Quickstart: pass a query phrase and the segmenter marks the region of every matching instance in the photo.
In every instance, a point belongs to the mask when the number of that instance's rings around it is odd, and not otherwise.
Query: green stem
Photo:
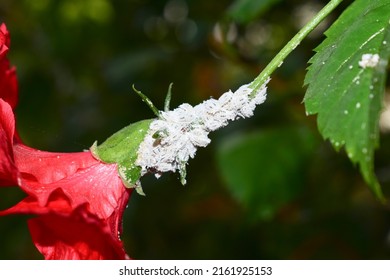
[[[134,84],[133,83],[132,87],[135,92],[141,97],[142,101],[146,103],[148,106],[153,112],[156,116],[156,117],[160,117],[160,113],[158,109],[157,109],[149,98],[140,91],[135,88]]]
[[[164,106],[164,111],[167,112],[170,110],[170,104],[172,93],[172,89],[173,83],[170,83],[167,94],[165,99]]]
[[[284,47],[272,60],[264,69],[254,80],[250,86],[254,91],[253,93],[254,95],[269,78],[272,73],[282,64],[284,60],[300,43],[318,24],[322,22],[324,18],[332,12],[343,0],[331,0],[328,4],[297,33]]]

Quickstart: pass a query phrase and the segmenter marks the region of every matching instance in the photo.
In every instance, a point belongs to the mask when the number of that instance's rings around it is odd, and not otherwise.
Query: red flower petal
[[[17,96],[18,88],[17,83],[16,72],[15,68],[9,68],[9,63],[7,59],[2,59],[4,60],[0,60],[0,98],[1,98],[11,105],[13,109],[16,107],[17,103]]]
[[[75,208],[87,202],[90,206],[90,211],[95,214],[100,218],[105,219],[111,216],[113,212],[117,210],[121,201],[127,201],[130,194],[130,190],[125,188],[121,180],[118,175],[116,164],[106,164],[94,159],[90,152],[72,153],[54,153],[38,151],[20,144],[14,145],[15,161],[22,175],[22,183],[21,188],[30,195],[36,197],[40,205],[43,206],[47,204],[49,200],[49,196],[57,189],[61,189],[68,198],[73,208]]]
[[[15,124],[14,115],[12,109],[8,103],[0,99],[0,186],[12,185],[16,185],[18,182],[18,171],[15,165],[12,145],[13,143]]]
[[[35,198],[31,196],[26,197],[21,201],[12,207],[6,210],[0,211],[0,215],[2,216],[10,214],[37,214],[41,215],[48,214],[52,212],[62,213],[65,214],[71,212],[72,208],[68,198],[65,196],[61,190],[56,190],[58,191],[53,192],[47,205],[41,206]]]
[[[72,175],[81,169],[85,169],[96,164],[103,164],[92,156],[90,152],[66,153],[55,153],[37,150],[21,144],[15,144],[14,146],[15,160],[21,173],[29,174],[34,177],[37,182],[44,184],[49,184],[63,179]]]
[[[3,22],[0,26],[0,58],[6,54],[9,48],[10,42],[9,32],[8,31],[4,23]]]
[[[0,28],[0,98],[1,98],[11,105],[12,108],[15,108],[17,101],[17,94],[18,88],[17,83],[16,72],[14,67],[10,67],[8,59],[6,57],[9,48],[10,42],[10,37],[7,29],[5,25],[1,23]]]
[[[0,212],[0,215],[17,214],[34,214],[39,216],[29,221],[29,228],[35,244],[46,259],[128,259],[119,236],[122,230],[121,222],[124,210],[131,194],[131,190],[125,188],[117,173],[117,164],[106,164],[95,159],[90,152],[70,153],[54,153],[39,151],[21,144],[15,131],[15,120],[13,110],[17,103],[17,81],[14,67],[10,68],[8,59],[6,57],[10,43],[9,34],[4,24],[0,26],[0,186],[9,185],[19,185],[28,195],[25,199],[9,209]]]
[[[29,220],[29,228],[35,245],[46,259],[128,259],[119,237],[122,231],[121,224],[123,212],[128,201],[128,195],[125,199],[121,199],[117,208],[111,216],[106,219],[101,219],[89,211],[90,207],[88,203],[83,204],[76,208],[72,208],[71,204],[68,198],[61,189],[58,189],[51,194],[47,205],[41,206],[34,197],[29,196],[14,206],[4,211],[0,211],[0,215],[17,214],[39,214],[37,218]]]
[[[15,128],[15,121],[12,109],[16,106],[17,98],[17,83],[14,69],[10,70],[9,67],[9,62],[6,56],[10,41],[9,34],[5,25],[1,23],[0,28],[0,186],[9,185],[16,185],[18,182],[18,171],[15,165],[12,147],[14,138]]]
[[[29,228],[34,242],[39,251],[44,255],[45,259],[84,259],[129,259],[124,250],[122,242],[118,239],[113,237],[107,224],[88,212],[86,205],[82,205],[69,214],[65,214],[52,213],[34,218],[28,221]]]

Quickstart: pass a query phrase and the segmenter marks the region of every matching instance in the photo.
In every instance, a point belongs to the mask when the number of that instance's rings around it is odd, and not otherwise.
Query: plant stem
[[[148,106],[153,112],[156,116],[156,117],[160,117],[160,113],[158,109],[157,109],[149,98],[140,91],[135,88],[134,83],[132,87],[132,88],[141,98],[143,102],[145,102]]]
[[[255,94],[270,76],[275,70],[277,68],[282,64],[284,60],[300,43],[318,24],[322,22],[324,18],[332,12],[343,0],[331,0],[323,9],[318,12],[316,16],[309,21],[282,49],[271,61],[264,69],[252,82],[250,86],[253,90],[253,94]]]

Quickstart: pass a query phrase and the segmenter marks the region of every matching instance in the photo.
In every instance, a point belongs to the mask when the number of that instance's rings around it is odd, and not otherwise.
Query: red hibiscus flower
[[[11,208],[1,211],[0,215],[17,214],[33,214],[37,216],[27,221],[34,244],[46,259],[128,259],[120,240],[122,215],[129,199],[132,189],[126,189],[117,173],[117,164],[106,164],[93,157],[91,152],[69,153],[54,153],[41,151],[25,146],[19,139],[15,131],[15,119],[13,110],[17,103],[17,82],[14,68],[10,67],[9,62],[6,56],[10,43],[8,31],[3,23],[0,27],[0,186],[18,186],[27,194],[26,198]]]

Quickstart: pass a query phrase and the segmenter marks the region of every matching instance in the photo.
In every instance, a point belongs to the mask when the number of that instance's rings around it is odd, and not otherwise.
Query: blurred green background
[[[0,5],[0,20],[6,23],[11,33],[12,45],[9,55],[12,64],[16,65],[19,79],[20,98],[17,110],[18,129],[26,144],[42,150],[70,152],[88,149],[95,140],[102,141],[116,131],[132,122],[153,117],[152,113],[131,89],[133,83],[161,108],[169,83],[174,82],[172,109],[185,101],[194,105],[211,96],[215,97],[253,79],[277,52],[326,1],[280,0],[195,0],[61,0],[1,0]],[[130,256],[136,259],[387,259],[390,255],[390,222],[389,207],[381,205],[374,199],[358,172],[343,153],[337,153],[317,134],[315,117],[306,117],[302,101],[305,90],[303,84],[308,59],[313,55],[313,50],[323,39],[322,32],[351,1],[346,1],[336,11],[295,50],[272,77],[266,103],[258,107],[253,118],[238,121],[211,135],[212,145],[198,151],[196,158],[189,161],[187,186],[181,186],[177,174],[166,174],[158,180],[148,175],[142,181],[146,197],[133,194],[125,214],[123,239]],[[31,241],[24,216],[0,217],[0,259],[41,259]],[[390,136],[382,133],[381,148],[377,151],[376,170],[385,193],[389,194],[390,178]],[[3,210],[17,201],[22,195],[11,188],[5,188],[1,193],[0,205]]]

